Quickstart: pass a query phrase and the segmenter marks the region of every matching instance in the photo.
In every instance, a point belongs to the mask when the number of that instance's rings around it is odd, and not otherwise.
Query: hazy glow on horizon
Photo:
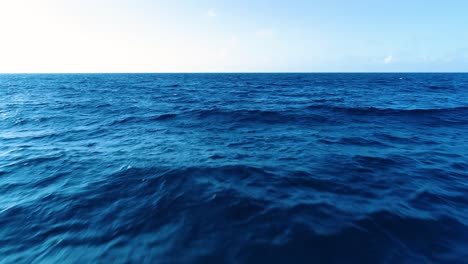
[[[29,72],[188,72],[335,71],[468,71],[468,17],[465,13],[468,8],[468,0],[435,1],[385,1],[365,0],[349,1],[341,0],[319,1],[314,0],[278,1],[271,0],[207,1],[94,0],[69,1],[63,0],[0,0],[0,73]]]

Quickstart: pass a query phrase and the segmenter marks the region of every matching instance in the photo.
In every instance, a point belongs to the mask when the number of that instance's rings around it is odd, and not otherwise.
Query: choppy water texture
[[[466,263],[468,253],[468,74],[131,74],[81,75],[0,75],[0,263]]]

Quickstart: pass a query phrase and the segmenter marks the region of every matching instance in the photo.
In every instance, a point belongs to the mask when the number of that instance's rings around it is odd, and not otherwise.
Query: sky
[[[79,0],[0,0],[0,73],[125,72],[445,72],[468,72],[468,0],[394,0],[390,1],[372,0],[233,0],[229,1],[187,0]]]

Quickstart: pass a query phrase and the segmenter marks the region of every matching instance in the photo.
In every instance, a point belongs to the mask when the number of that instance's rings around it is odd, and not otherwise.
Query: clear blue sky
[[[468,1],[464,0],[395,0],[391,1],[367,0],[330,0],[326,1],[306,0],[247,0],[217,1],[195,0],[191,1],[109,0],[83,0],[79,1],[55,0],[1,0],[0,5],[0,72],[259,72],[294,71],[298,72],[359,71],[468,71]]]

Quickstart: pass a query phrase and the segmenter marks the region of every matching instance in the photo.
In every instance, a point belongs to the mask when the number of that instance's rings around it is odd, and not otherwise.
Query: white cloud
[[[272,37],[274,32],[273,31],[272,29],[261,29],[256,32],[256,36],[259,37]]]
[[[217,15],[216,10],[214,9],[209,9],[206,14],[206,16],[211,17],[216,17]]]
[[[394,60],[394,59],[392,55],[390,55],[383,59],[384,64],[389,64],[395,61]]]

